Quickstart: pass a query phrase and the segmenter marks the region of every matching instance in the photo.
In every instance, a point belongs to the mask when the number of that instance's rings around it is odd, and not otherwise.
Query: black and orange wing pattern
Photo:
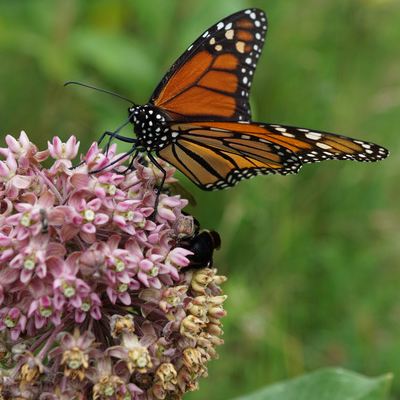
[[[267,27],[267,20],[264,12],[258,9],[249,9],[233,14],[214,25],[201,35],[182,55],[171,67],[159,84],[150,99],[149,103],[166,112],[175,120],[195,119],[200,120],[251,120],[251,113],[249,103],[249,92],[256,67],[264,44]]]
[[[368,161],[377,161],[385,158],[388,154],[387,150],[375,144],[324,132],[274,124],[267,124],[248,122],[221,122],[175,123],[169,128],[176,133],[176,140],[170,145],[156,152],[160,157],[174,165],[200,187],[205,190],[223,189],[234,185],[242,179],[247,179],[260,174],[280,174],[284,175],[297,173],[303,164],[332,159],[341,160]]]
[[[249,101],[249,90],[265,39],[267,28],[267,20],[263,11],[254,8],[237,12],[215,24],[198,38],[171,67],[159,84],[147,104],[143,106],[134,104],[129,110],[137,139],[126,138],[117,134],[118,130],[112,136],[135,144],[129,153],[143,151],[149,155],[150,160],[162,170],[151,154],[153,152],[176,167],[202,189],[211,190],[234,186],[238,181],[258,175],[275,173],[284,175],[298,172],[302,165],[331,159],[363,161],[378,161],[388,156],[388,150],[375,144],[325,132],[282,125],[252,122]]]

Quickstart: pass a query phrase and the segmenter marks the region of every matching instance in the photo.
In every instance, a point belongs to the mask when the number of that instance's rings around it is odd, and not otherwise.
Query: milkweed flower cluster
[[[197,269],[190,268],[190,251],[180,245],[180,238],[193,235],[193,218],[182,214],[182,209],[188,203],[178,195],[161,194],[155,219],[153,215],[156,197],[154,186],[162,178],[159,170],[135,161],[133,171],[122,174],[117,169],[124,170],[117,158],[115,144],[109,147],[107,154],[102,154],[95,142],[84,158],[85,162],[72,169],[72,160],[78,153],[79,144],[73,136],[64,144],[56,136],[45,151],[39,151],[23,131],[18,140],[10,136],[5,137],[8,147],[0,149],[3,159],[0,164],[0,385],[2,398],[51,400],[60,399],[135,399],[139,400],[180,399],[185,392],[198,389],[198,378],[207,376],[206,362],[217,357],[215,347],[223,343],[220,319],[226,314],[223,308],[224,296],[219,286],[227,278],[217,275],[213,268]],[[167,173],[166,183],[174,182],[174,169],[160,162]],[[42,164],[49,157],[54,163],[45,169]]]

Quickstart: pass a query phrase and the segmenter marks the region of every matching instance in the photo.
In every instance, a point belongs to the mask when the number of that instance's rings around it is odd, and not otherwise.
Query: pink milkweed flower
[[[22,130],[20,136],[18,140],[11,136],[12,135],[7,135],[5,139],[8,146],[7,148],[0,148],[0,153],[7,157],[9,153],[13,154],[18,162],[18,165],[21,173],[27,168],[31,165],[35,166],[39,166],[39,163],[44,161],[48,156],[48,150],[43,151],[39,153],[37,146],[31,142],[25,132]]]
[[[97,198],[89,200],[85,199],[85,190],[80,190],[73,193],[70,198],[68,203],[69,209],[69,215],[70,219],[62,229],[62,235],[63,241],[67,241],[74,236],[79,233],[81,238],[88,243],[93,243],[97,240],[95,235],[97,226],[101,226],[107,223],[109,219],[108,215],[99,211],[102,204],[101,200]]]
[[[78,152],[80,143],[79,141],[77,144],[75,136],[71,136],[65,144],[57,137],[53,137],[53,143],[48,142],[48,149],[51,157],[56,160],[60,159],[64,159],[71,160],[75,158]]]
[[[71,160],[76,157],[79,147],[80,142],[76,143],[76,138],[72,135],[65,144],[57,137],[53,137],[52,143],[48,142],[48,151],[50,155],[56,161],[47,172],[51,176],[55,176],[61,172],[71,177],[74,173],[69,170],[72,166]]]
[[[0,311],[0,330],[4,330],[5,328],[9,328],[10,335],[12,340],[17,340],[21,333],[25,331],[26,326],[27,322],[27,317],[23,314],[19,308],[15,307],[8,309],[7,307],[3,307]]]
[[[8,199],[13,200],[18,196],[20,190],[27,189],[31,184],[33,180],[33,177],[21,175],[18,172],[18,168],[16,160],[14,155],[10,151],[5,162],[0,161],[0,180],[1,184],[0,189],[0,197],[7,196]]]
[[[82,301],[80,307],[75,309],[75,323],[82,323],[89,314],[94,320],[99,320],[102,318],[101,309],[102,305],[103,307],[103,302],[101,301],[100,296],[96,293],[91,293],[88,297]]]
[[[81,165],[71,169],[71,159],[77,155],[79,144],[73,136],[65,144],[56,136],[42,153],[22,132],[20,138],[5,137],[8,147],[0,148],[0,153],[6,160],[0,160],[0,201],[2,212],[0,216],[0,328],[5,348],[14,348],[6,363],[15,367],[3,370],[2,395],[9,399],[21,395],[31,398],[69,398],[79,392],[84,400],[87,392],[102,397],[111,395],[139,400],[147,400],[162,396],[180,398],[184,392],[197,387],[198,380],[206,375],[206,362],[216,355],[215,347],[223,342],[217,337],[222,333],[220,319],[226,314],[221,305],[225,299],[218,284],[225,280],[210,269],[202,270],[201,274],[190,269],[189,250],[180,247],[181,238],[190,241],[190,235],[178,231],[176,225],[185,218],[181,212],[188,200],[162,193],[156,214],[154,210],[158,184],[163,175],[150,164],[144,167],[136,158],[133,163],[134,169],[123,173],[120,165],[126,157],[118,155],[114,143],[104,155],[96,143],[91,146]],[[166,183],[175,181],[173,168],[159,160],[166,173]],[[54,161],[47,170],[41,162],[48,157]]]
[[[47,280],[45,284],[42,280],[35,279],[30,282],[29,290],[32,292],[32,301],[30,304],[28,312],[28,316],[32,321],[36,330],[40,329],[47,326],[52,323],[56,326],[61,325],[61,316],[65,303],[65,297],[61,294],[56,292],[53,294]]]

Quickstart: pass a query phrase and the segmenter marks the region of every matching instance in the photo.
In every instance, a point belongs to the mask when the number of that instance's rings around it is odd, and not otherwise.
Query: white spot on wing
[[[314,140],[320,140],[322,135],[320,133],[314,132],[309,132],[304,135],[309,139]]]
[[[282,135],[286,137],[295,138],[296,136],[288,132],[282,132]]]
[[[320,148],[325,150],[329,149],[333,148],[332,147],[324,143],[319,142],[315,144],[317,145],[316,146],[320,147]],[[331,155],[331,153],[327,152],[325,152],[326,154]]]

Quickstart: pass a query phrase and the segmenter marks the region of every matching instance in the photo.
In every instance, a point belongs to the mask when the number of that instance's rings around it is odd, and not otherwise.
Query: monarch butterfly
[[[132,148],[127,154],[145,152],[156,166],[164,171],[150,152],[155,152],[159,157],[177,168],[203,190],[214,190],[233,186],[242,179],[247,179],[256,175],[277,173],[283,175],[297,173],[303,164],[332,159],[362,161],[377,161],[388,157],[389,151],[375,144],[325,132],[283,125],[252,122],[249,101],[249,93],[253,77],[264,43],[267,30],[267,17],[261,9],[251,8],[234,13],[209,28],[184,52],[163,77],[145,106],[134,104],[129,109],[129,118],[123,126],[130,122],[134,125],[135,139],[117,134],[122,127],[114,132],[105,132],[110,136],[132,144]]]

